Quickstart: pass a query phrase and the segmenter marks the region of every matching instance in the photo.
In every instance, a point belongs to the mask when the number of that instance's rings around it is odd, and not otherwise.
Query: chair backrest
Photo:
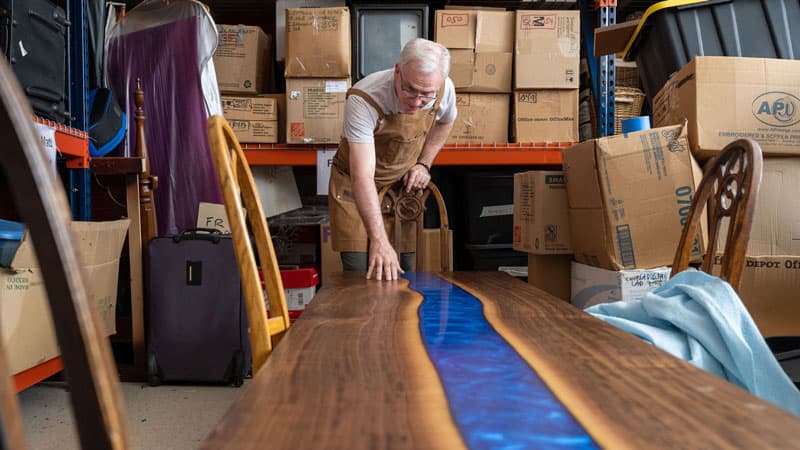
[[[225,208],[230,226],[243,288],[250,330],[249,334],[253,363],[253,375],[264,364],[273,346],[290,325],[284,289],[275,252],[263,208],[247,161],[238,141],[226,120],[220,116],[213,116],[208,119],[207,127],[211,152],[224,200]],[[265,284],[270,316],[268,319],[259,275],[245,221],[242,200],[247,211],[255,240]]]
[[[672,268],[672,276],[686,269],[701,228],[701,221],[704,217],[703,212],[708,205],[708,221],[709,229],[705,255],[701,267],[704,272],[711,273],[718,250],[720,227],[724,219],[728,219],[727,233],[722,256],[720,278],[724,279],[738,292],[741,276],[743,270],[752,221],[762,176],[762,154],[759,144],[752,140],[742,139],[730,143],[713,159],[708,163],[701,182],[694,197],[685,223]]]
[[[19,213],[29,229],[44,280],[55,329],[70,393],[72,407],[82,448],[127,448],[128,442],[125,416],[119,382],[107,337],[103,334],[101,323],[89,299],[82,271],[74,269],[81,266],[70,228],[70,213],[65,192],[46,160],[33,127],[33,113],[14,75],[4,58],[0,58],[0,140],[3,144],[0,166]],[[23,430],[3,346],[0,340],[0,445],[4,448],[24,448]]]
[[[416,268],[425,266],[427,254],[422,247],[422,238],[424,227],[424,212],[427,199],[432,195],[436,202],[439,211],[440,253],[440,270],[446,272],[452,270],[451,252],[452,253],[447,211],[444,201],[438,188],[433,182],[429,182],[425,190],[412,190],[407,193],[400,183],[383,186],[378,193],[382,214],[393,216],[393,234],[390,238],[395,249],[399,249],[402,241],[402,223],[416,222]]]

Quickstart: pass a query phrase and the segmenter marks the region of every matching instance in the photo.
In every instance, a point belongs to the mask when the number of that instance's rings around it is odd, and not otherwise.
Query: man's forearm
[[[374,242],[383,241],[389,242],[384,226],[376,187],[373,179],[365,178],[353,177],[352,184],[354,198],[360,215],[370,241]]]
[[[431,129],[427,137],[422,151],[418,160],[432,167],[434,160],[447,140],[455,122],[445,124],[437,123]]]

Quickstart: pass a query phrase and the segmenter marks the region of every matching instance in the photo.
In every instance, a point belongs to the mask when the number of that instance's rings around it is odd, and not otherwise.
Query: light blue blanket
[[[667,352],[742,387],[753,394],[800,417],[800,393],[782,369],[766,344],[755,324],[736,293],[726,281],[699,271],[689,270],[679,274],[640,300],[599,304],[585,310],[606,322],[640,337]]]

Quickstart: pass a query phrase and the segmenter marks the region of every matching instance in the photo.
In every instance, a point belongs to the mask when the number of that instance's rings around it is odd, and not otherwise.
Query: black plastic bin
[[[690,0],[673,0],[656,3],[649,8],[642,19],[643,25],[634,37],[626,56],[627,60],[635,59],[639,68],[644,91],[651,100],[663,86],[672,74],[679,70],[696,56],[728,56],[788,59],[800,59],[800,30],[792,32],[800,23],[800,0],[707,0],[679,6],[673,6]]]
[[[488,173],[475,172],[466,174],[466,188],[465,192],[466,208],[466,242],[472,244],[509,244],[509,248],[513,240],[513,216],[512,212],[514,180],[513,173]]]
[[[766,338],[766,342],[781,366],[795,385],[800,389],[800,336],[775,336]]]
[[[511,267],[528,266],[528,260],[527,253],[514,250],[511,244],[465,244],[465,247],[470,256],[472,263],[472,270],[485,271],[496,271],[500,267]]]

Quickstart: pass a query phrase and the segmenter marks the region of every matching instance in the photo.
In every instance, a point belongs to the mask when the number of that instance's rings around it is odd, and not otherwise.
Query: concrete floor
[[[232,403],[238,398],[249,380],[245,380],[245,386],[238,388],[227,386],[207,386],[169,385],[154,387],[137,383],[122,383],[121,387],[124,395],[131,449],[144,449],[173,450],[196,449],[219,421]],[[66,383],[56,382],[43,382],[29,388],[18,395],[28,447],[35,450],[57,449],[62,450],[80,449],[74,424]]]

